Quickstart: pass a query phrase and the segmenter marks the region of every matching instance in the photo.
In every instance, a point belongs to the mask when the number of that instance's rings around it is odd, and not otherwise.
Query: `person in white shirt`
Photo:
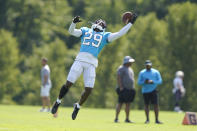
[[[173,83],[174,87],[172,91],[175,97],[175,104],[174,111],[177,112],[182,112],[181,108],[180,107],[180,101],[183,96],[184,96],[186,91],[185,90],[183,83],[184,72],[182,71],[177,71],[175,75],[175,77],[173,81]]]
[[[47,58],[42,58],[41,62],[42,64],[41,75],[41,79],[42,83],[41,86],[41,90],[40,94],[42,99],[42,110],[41,108],[40,112],[50,112],[50,91],[51,87],[52,83],[51,85],[50,74],[50,69],[47,63],[48,59],[47,61]],[[48,109],[45,110],[45,106],[49,107],[48,108]]]

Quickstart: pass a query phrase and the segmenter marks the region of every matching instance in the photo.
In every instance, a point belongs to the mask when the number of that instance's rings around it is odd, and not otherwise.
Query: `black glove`
[[[75,16],[73,19],[73,23],[77,23],[83,21],[79,19],[81,17],[79,16]]]
[[[131,23],[134,24],[137,18],[138,17],[136,13],[134,13],[132,19],[128,21]]]

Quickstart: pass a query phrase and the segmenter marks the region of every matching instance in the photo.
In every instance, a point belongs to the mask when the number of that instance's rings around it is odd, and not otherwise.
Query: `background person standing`
[[[178,112],[182,112],[182,111],[179,104],[181,99],[185,94],[185,89],[183,83],[183,79],[184,75],[183,71],[177,71],[175,75],[175,77],[173,81],[173,85],[174,85],[173,91],[172,91],[175,97],[175,104],[174,111]]]
[[[123,103],[125,103],[126,104],[125,109],[126,117],[125,122],[129,123],[133,123],[129,120],[130,104],[132,102],[133,102],[135,96],[134,81],[134,73],[131,67],[132,63],[136,61],[135,60],[129,56],[125,56],[123,63],[118,69],[117,74],[117,78],[118,88],[116,89],[118,96],[118,103],[116,107],[116,114],[114,122],[119,122],[118,120],[118,116],[120,112]]]
[[[50,73],[50,69],[47,63],[48,62],[47,58],[42,58],[41,63],[42,63],[41,76],[42,85],[41,86],[41,90],[42,106],[42,110],[41,108],[40,112],[45,112],[43,111],[50,112],[50,92],[51,86]],[[45,109],[45,107],[46,106],[49,108]]]
[[[142,91],[144,99],[145,107],[146,120],[145,122],[146,124],[149,123],[149,105],[150,103],[154,105],[155,119],[155,123],[160,124],[162,124],[163,123],[158,120],[159,112],[158,95],[157,89],[156,91],[157,85],[158,85],[162,83],[162,79],[160,74],[158,70],[152,68],[152,64],[150,60],[146,60],[145,63],[146,69],[144,69],[139,73],[138,82],[139,85],[142,86]]]

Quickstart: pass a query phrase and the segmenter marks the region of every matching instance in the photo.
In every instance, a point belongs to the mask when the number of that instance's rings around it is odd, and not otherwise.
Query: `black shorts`
[[[177,102],[181,100],[182,95],[180,90],[177,90],[175,94],[175,101]]]
[[[121,103],[128,103],[133,102],[135,97],[136,91],[133,89],[126,89],[124,88],[121,92],[119,87],[118,89],[117,87],[116,91],[118,95],[118,102]]]
[[[147,105],[151,104],[149,103],[154,104],[158,104],[158,92],[159,91],[155,90],[149,93],[143,93],[144,103]]]

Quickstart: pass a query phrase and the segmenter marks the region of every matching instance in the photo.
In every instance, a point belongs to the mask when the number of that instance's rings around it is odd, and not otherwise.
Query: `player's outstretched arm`
[[[82,31],[79,29],[75,29],[76,25],[76,23],[81,22],[80,18],[79,20],[80,16],[76,16],[76,18],[75,16],[69,28],[69,33],[74,36],[79,37],[82,35]]]
[[[111,42],[119,38],[128,32],[128,31],[135,22],[137,18],[137,14],[134,13],[133,19],[129,20],[127,25],[124,26],[119,32],[111,33],[108,38],[108,41]]]
[[[119,32],[111,33],[108,37],[108,41],[111,42],[119,38],[128,32],[129,28],[130,29],[132,25],[133,24],[129,23],[127,25],[122,28]]]

